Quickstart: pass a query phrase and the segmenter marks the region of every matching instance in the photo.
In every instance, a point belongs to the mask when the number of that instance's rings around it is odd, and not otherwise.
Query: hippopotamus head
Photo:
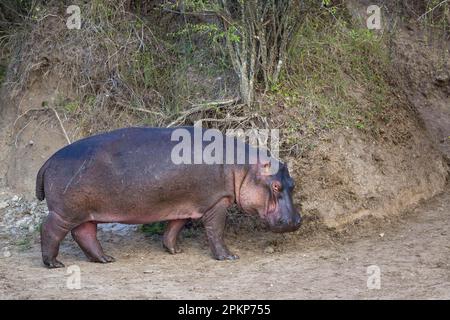
[[[268,225],[273,232],[289,232],[297,230],[301,224],[301,217],[299,211],[295,208],[292,198],[292,194],[295,184],[289,173],[287,166],[278,161],[278,170],[274,173],[270,170],[271,162],[265,163],[259,163],[252,165],[241,186],[239,194],[239,204],[242,210],[248,213],[254,213],[259,215]]]

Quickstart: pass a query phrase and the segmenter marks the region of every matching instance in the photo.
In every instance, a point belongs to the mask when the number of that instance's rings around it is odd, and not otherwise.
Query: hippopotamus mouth
[[[293,232],[299,229],[301,225],[302,220],[300,214],[297,212],[291,212],[288,214],[283,214],[280,209],[276,208],[273,210],[267,210],[265,217],[267,218],[263,220],[265,220],[270,230],[275,233]],[[278,218],[273,219],[277,216]]]
[[[269,224],[269,230],[275,233],[280,233],[291,232],[295,231],[299,229],[301,225],[301,220],[300,218],[298,223],[291,224],[275,225],[276,226],[272,225]]]

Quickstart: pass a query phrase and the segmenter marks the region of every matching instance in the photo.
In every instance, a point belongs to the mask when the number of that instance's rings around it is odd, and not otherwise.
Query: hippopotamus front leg
[[[97,232],[97,223],[89,221],[81,224],[75,228],[71,231],[73,239],[75,240],[90,261],[94,262],[105,263],[113,262],[116,260],[114,258],[104,253],[102,248],[96,236]]]
[[[226,219],[226,215],[227,209],[230,205],[230,201],[226,198],[223,198],[213,207],[207,212],[203,215],[202,220],[205,227],[208,240],[211,249],[213,254],[214,258],[218,260],[234,260],[240,258],[236,255],[231,253],[226,246],[223,239],[224,232]]]
[[[186,223],[188,219],[179,219],[175,220],[170,220],[163,236],[163,245],[166,250],[170,253],[173,254],[180,253],[183,251],[178,247],[177,242],[178,236],[183,227]]]

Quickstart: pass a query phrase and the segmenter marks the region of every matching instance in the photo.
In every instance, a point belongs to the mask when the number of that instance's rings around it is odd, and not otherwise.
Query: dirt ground
[[[48,270],[42,266],[38,241],[26,250],[13,246],[0,257],[0,299],[9,299],[204,299],[428,299],[450,299],[450,192],[446,191],[400,217],[385,219],[367,219],[348,227],[347,232],[311,231],[307,226],[293,235],[277,235],[261,231],[248,235],[244,231],[228,232],[227,241],[231,249],[240,255],[240,260],[232,262],[219,262],[211,258],[204,236],[183,237],[181,244],[184,252],[177,255],[170,255],[163,250],[159,239],[145,237],[140,231],[129,229],[108,229],[100,232],[100,238],[106,251],[118,260],[111,264],[99,264],[87,262],[81,251],[71,239],[66,239],[60,251],[60,258],[67,266],[78,265],[81,272],[81,289],[69,289],[66,284],[69,277],[67,268]],[[379,266],[381,273],[380,289],[368,289],[367,282],[369,277],[367,267],[372,265]]]
[[[380,128],[384,132],[378,142],[355,131],[335,136],[336,140],[321,143],[309,156],[295,162],[301,164],[296,177],[302,187],[299,198],[308,221],[294,234],[279,235],[257,229],[249,231],[245,224],[236,224],[227,232],[226,243],[241,258],[237,261],[221,262],[212,260],[204,233],[185,230],[181,242],[183,253],[172,256],[163,250],[159,236],[147,237],[137,228],[111,224],[99,232],[99,238],[106,252],[118,259],[114,263],[103,265],[88,262],[79,248],[68,236],[61,246],[59,258],[67,268],[49,270],[42,266],[37,226],[46,214],[45,203],[21,198],[34,193],[35,174],[45,159],[66,142],[54,113],[40,110],[45,102],[54,107],[63,90],[62,82],[37,81],[18,101],[0,100],[0,178],[0,299],[450,299],[450,193],[447,170],[439,150],[450,160],[450,113],[449,109],[450,77],[448,70],[447,42],[438,47],[415,28],[400,29],[393,48],[394,62],[399,72],[398,87],[405,91],[409,109],[394,110],[401,121]],[[373,278],[369,266],[380,268],[380,289],[368,289],[368,280]],[[74,266],[80,269],[80,289],[70,289],[67,284]],[[365,17],[368,1],[360,1],[357,11]],[[71,133],[70,119],[63,118],[63,122]],[[345,229],[338,232],[330,227],[343,225]],[[0,99],[7,96],[4,87],[0,92]],[[14,188],[14,194],[6,190],[6,186]],[[429,199],[412,209],[421,199]],[[315,218],[326,224],[316,225]]]

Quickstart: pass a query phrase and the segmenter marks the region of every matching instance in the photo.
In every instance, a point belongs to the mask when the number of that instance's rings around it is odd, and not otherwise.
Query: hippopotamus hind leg
[[[105,263],[113,262],[116,260],[114,258],[105,254],[96,236],[97,232],[97,223],[90,221],[81,224],[72,230],[72,237],[77,243],[83,251],[90,261],[94,262]]]
[[[56,258],[58,254],[59,250],[60,243],[64,238],[73,226],[73,224],[64,220],[60,215],[53,211],[50,211],[46,219],[43,223],[41,229],[41,243],[42,255],[43,263],[49,268],[57,268],[64,267],[64,264],[57,260]]]
[[[179,219],[175,220],[171,220],[168,224],[163,236],[163,245],[164,247],[169,253],[174,254],[182,252],[182,251],[177,244],[178,235],[187,221],[187,219]]]

